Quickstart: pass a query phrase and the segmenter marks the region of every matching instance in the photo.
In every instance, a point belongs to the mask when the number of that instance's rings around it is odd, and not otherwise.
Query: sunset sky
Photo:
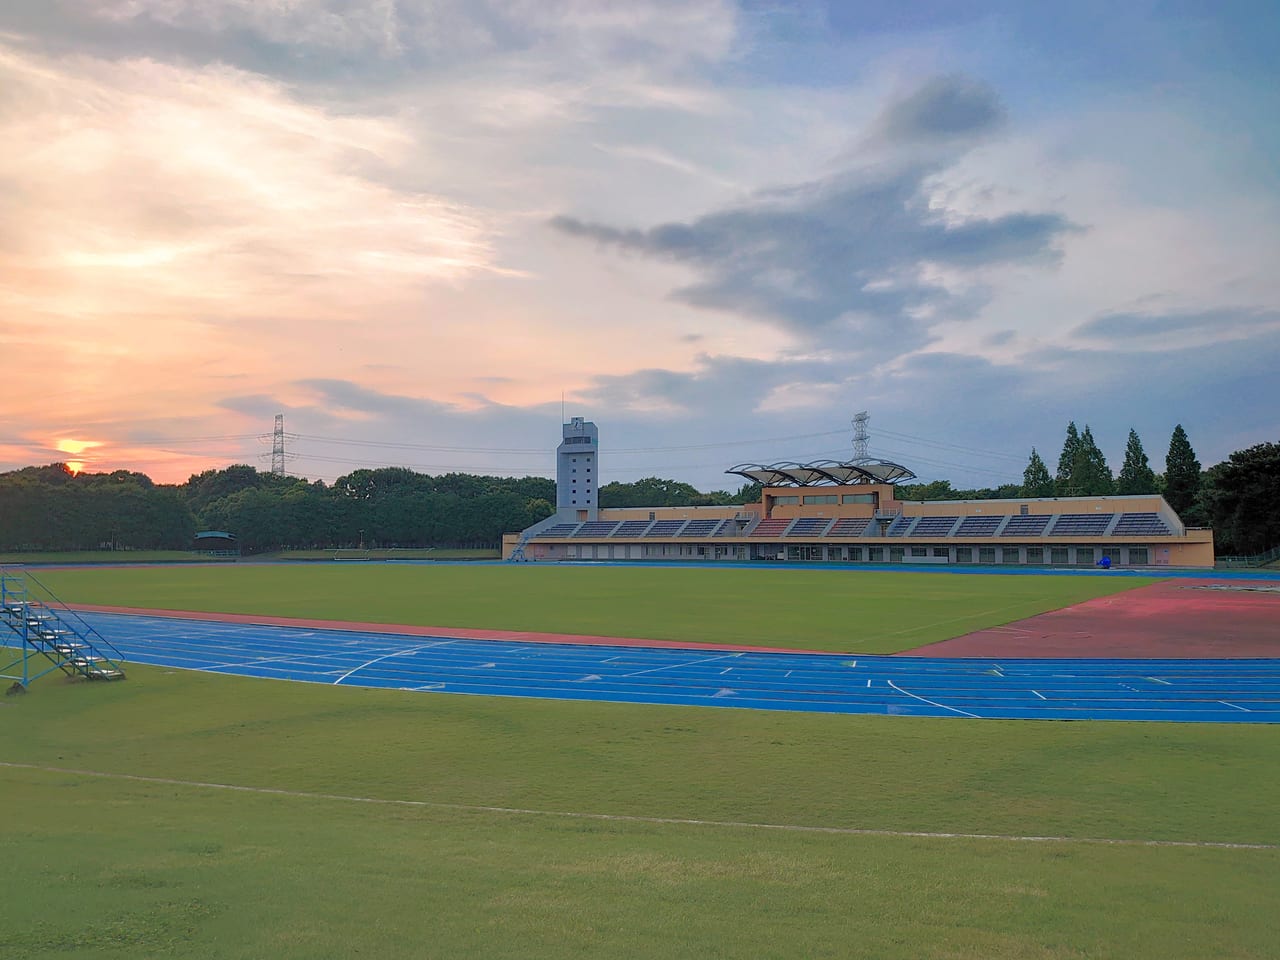
[[[785,2],[710,0],[5,0],[0,5],[0,470],[71,459],[91,470],[138,469],[165,483],[238,461],[268,468],[273,416],[285,414],[291,473],[327,481],[365,465],[550,476],[562,412],[600,425],[602,481],[671,476],[705,490],[739,485],[722,471],[738,462],[847,457],[851,415],[871,411],[871,452],[962,487],[1019,481],[1033,444],[1054,468],[1068,419],[1089,425],[1116,468],[1135,426],[1157,471],[1179,421],[1206,467],[1245,445],[1280,439],[1280,5],[1267,2]]]

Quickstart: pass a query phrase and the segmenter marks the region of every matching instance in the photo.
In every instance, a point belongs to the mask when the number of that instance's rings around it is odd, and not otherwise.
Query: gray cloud
[[[686,223],[672,222],[645,229],[625,229],[561,215],[550,221],[556,231],[621,250],[689,265],[702,272],[702,280],[672,293],[676,299],[697,306],[749,314],[799,334],[851,332],[868,348],[889,347],[898,354],[925,344],[932,313],[968,314],[976,305],[924,279],[928,266],[973,269],[1020,261],[1053,262],[1057,241],[1075,226],[1057,213],[1024,212],[952,222],[942,220],[927,204],[924,186],[937,167],[919,163],[865,172],[841,174],[823,181],[771,191],[738,206],[709,214]]]
[[[1226,307],[1217,310],[1201,311],[1174,311],[1163,313],[1142,313],[1120,312],[1101,315],[1077,327],[1073,334],[1127,346],[1152,339],[1166,338],[1177,334],[1200,335],[1213,338],[1248,336],[1262,331],[1280,329],[1280,311],[1254,308]]]
[[[887,140],[899,142],[934,142],[979,136],[992,132],[1004,123],[1006,114],[997,94],[992,88],[971,78],[957,75],[948,75],[931,79],[906,96],[891,104],[881,116],[879,126],[881,133]]]

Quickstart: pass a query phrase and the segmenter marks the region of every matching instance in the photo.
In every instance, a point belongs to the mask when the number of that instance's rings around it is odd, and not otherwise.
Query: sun
[[[54,449],[61,453],[70,454],[77,458],[64,461],[66,469],[73,475],[77,475],[84,471],[88,460],[79,456],[98,447],[103,446],[103,442],[99,441],[72,439],[60,439],[53,443]]]

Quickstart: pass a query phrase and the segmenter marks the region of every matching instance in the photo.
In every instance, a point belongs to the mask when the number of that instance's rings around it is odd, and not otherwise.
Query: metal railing
[[[1280,546],[1276,546],[1262,553],[1250,556],[1224,556],[1215,558],[1215,567],[1231,568],[1236,567],[1261,567],[1280,559]]]

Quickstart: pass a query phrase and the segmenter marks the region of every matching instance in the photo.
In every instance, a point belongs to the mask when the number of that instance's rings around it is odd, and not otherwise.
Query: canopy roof
[[[906,467],[892,462],[869,458],[862,458],[850,461],[821,460],[808,463],[782,462],[771,464],[741,464],[728,469],[726,473],[740,476],[766,486],[788,486],[845,485],[880,483],[897,483],[913,479],[917,476]]]

